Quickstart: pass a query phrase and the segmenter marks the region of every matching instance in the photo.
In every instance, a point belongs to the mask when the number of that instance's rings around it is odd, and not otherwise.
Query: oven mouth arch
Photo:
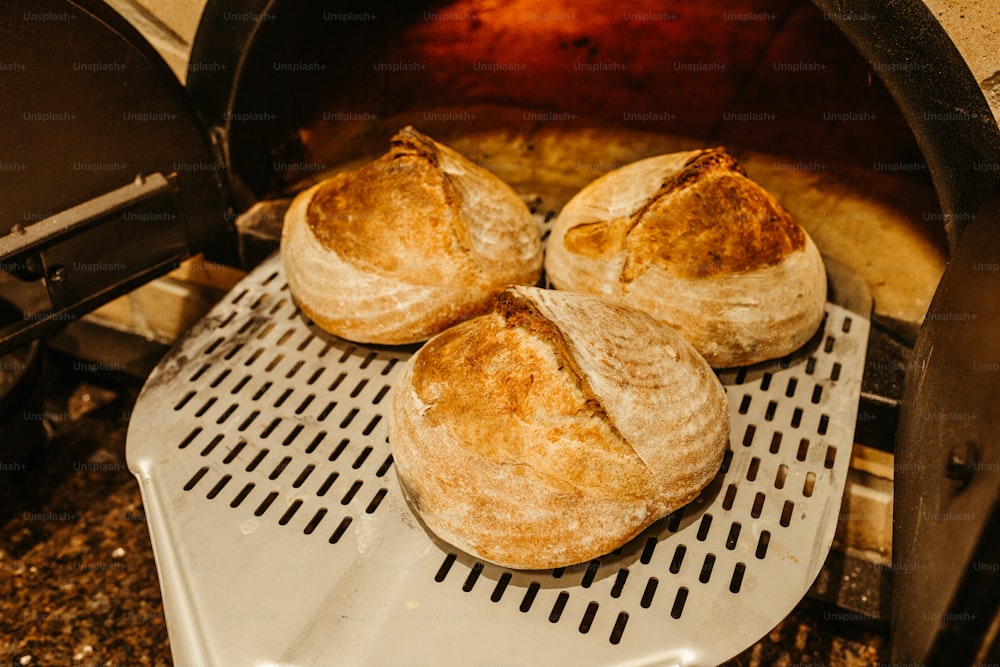
[[[950,250],[954,251],[965,229],[997,186],[997,169],[976,169],[976,164],[996,164],[1000,156],[1000,129],[979,85],[952,40],[924,3],[919,1],[886,3],[863,0],[847,3],[834,0],[812,0],[815,5],[829,17],[870,63],[895,63],[912,65],[886,68],[879,74],[905,116],[925,158],[941,204]]]

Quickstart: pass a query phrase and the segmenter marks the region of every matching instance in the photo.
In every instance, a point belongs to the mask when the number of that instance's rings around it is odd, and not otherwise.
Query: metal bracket
[[[16,261],[50,247],[68,237],[79,233],[99,223],[107,217],[155,197],[170,193],[171,183],[161,174],[157,173],[147,177],[137,176],[132,183],[51,216],[29,226],[15,225],[9,234],[0,238],[0,261]]]
[[[175,267],[188,253],[183,211],[178,190],[172,175],[154,174],[136,177],[133,182],[65,210],[29,226],[16,225],[6,236],[0,237],[0,265],[40,265],[48,304],[24,315],[20,322],[0,322],[0,355],[57,326],[63,324]],[[31,299],[33,305],[45,299]]]

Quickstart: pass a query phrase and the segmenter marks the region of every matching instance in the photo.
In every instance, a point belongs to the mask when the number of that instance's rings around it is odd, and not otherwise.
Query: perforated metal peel
[[[832,540],[850,458],[868,331],[868,320],[829,303],[823,329],[803,350],[777,362],[722,373],[732,413],[731,445],[717,479],[693,503],[649,528],[618,552],[584,565],[551,571],[512,571],[483,563],[433,538],[412,515],[398,487],[386,434],[387,395],[410,350],[356,345],[325,335],[301,316],[287,290],[277,255],[250,273],[221,304],[177,344],[150,377],[136,404],[128,435],[127,459],[140,484],[159,573],[173,654],[177,665],[713,665],[730,658],[767,633],[797,604],[819,572]]]

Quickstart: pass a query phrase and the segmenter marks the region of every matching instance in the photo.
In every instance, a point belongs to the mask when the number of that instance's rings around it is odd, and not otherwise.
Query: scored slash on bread
[[[281,242],[281,255],[289,287],[302,311],[326,331],[358,343],[405,344],[422,341],[456,323],[489,310],[493,296],[509,284],[536,284],[541,274],[542,250],[539,229],[522,199],[499,178],[442,144],[408,127],[394,135],[388,153],[353,172],[340,173],[297,195],[286,213]]]
[[[747,177],[734,158],[720,148],[663,155],[640,160],[610,172],[585,187],[567,203],[554,224],[546,251],[545,270],[554,287],[601,296],[644,311],[675,327],[714,367],[744,366],[785,355],[806,343],[821,323],[826,296],[826,274],[819,251],[807,233],[768,191]]]
[[[655,521],[691,501],[717,474],[729,437],[728,406],[722,386],[704,359],[673,330],[647,315],[590,296],[514,286],[498,296],[493,313],[464,322],[431,339],[409,361],[394,389],[389,422],[390,442],[400,483],[415,512],[438,537],[489,562],[520,569],[557,567],[586,561],[617,549]]]

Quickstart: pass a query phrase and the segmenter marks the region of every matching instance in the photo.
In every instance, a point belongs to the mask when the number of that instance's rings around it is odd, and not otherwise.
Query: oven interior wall
[[[618,127],[690,137],[702,143],[729,144],[808,160],[831,161],[871,169],[873,164],[919,163],[921,155],[905,121],[873,69],[841,34],[836,25],[805,0],[754,0],[742,3],[645,2],[630,3],[517,0],[506,3],[459,0],[395,13],[369,10],[288,8],[279,21],[263,22],[264,37],[245,65],[256,75],[246,79],[237,96],[236,113],[273,113],[272,135],[260,122],[232,123],[232,144],[235,166],[259,196],[302,175],[280,168],[315,156],[300,146],[300,128],[313,127],[312,141],[328,142],[323,151],[363,150],[378,121],[412,110],[450,109],[458,112],[472,106],[522,109],[526,122],[571,125],[597,121]],[[455,113],[453,125],[473,125],[484,120],[482,112],[475,117]],[[915,179],[928,182],[926,171],[912,170]]]

